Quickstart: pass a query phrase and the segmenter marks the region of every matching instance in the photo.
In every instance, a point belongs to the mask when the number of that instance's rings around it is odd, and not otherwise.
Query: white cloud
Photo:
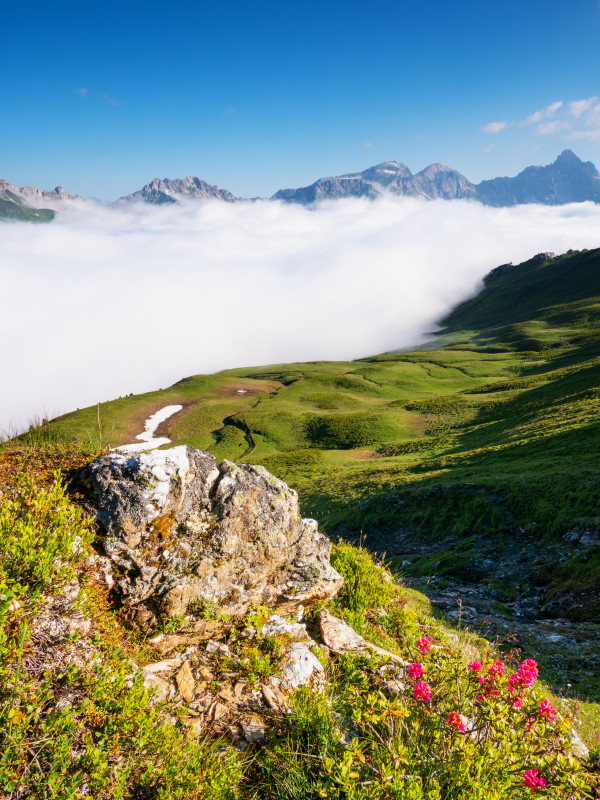
[[[576,101],[572,101],[567,104],[568,113],[577,120],[581,115],[590,110],[598,103],[598,97],[594,96],[593,97]]]
[[[488,123],[479,130],[484,133],[498,133],[504,130],[512,124],[505,121],[499,121],[497,122],[492,122]]]
[[[568,130],[572,128],[572,124],[564,120],[553,120],[551,121],[543,122],[537,125],[534,132],[539,135],[551,135],[564,130]]]
[[[495,147],[495,143],[494,142],[490,142],[483,150],[483,154],[489,155]]]
[[[530,127],[532,135],[543,136],[549,136],[562,134],[562,139],[600,141],[600,103],[597,95],[589,98],[567,102],[557,101],[531,114],[526,118],[518,123],[518,127]],[[484,132],[497,133],[514,123],[508,122],[489,123],[480,130]]]
[[[574,131],[569,137],[573,140],[584,140],[595,142],[600,142],[600,127],[595,129]]]
[[[563,101],[557,101],[542,109],[535,112],[525,119],[522,124],[528,125],[529,124],[536,124],[555,115],[556,113],[563,105]]]
[[[4,343],[2,371],[4,391],[0,395],[0,426],[24,425],[28,417],[50,415],[128,394],[164,387],[187,375],[227,368],[297,360],[350,359],[413,344],[452,306],[475,291],[481,278],[493,267],[510,260],[516,263],[540,251],[598,246],[600,207],[588,203],[564,207],[528,206],[498,210],[468,201],[432,201],[385,197],[375,202],[355,198],[325,203],[316,210],[267,201],[233,204],[210,202],[161,207],[134,204],[114,209],[87,203],[68,203],[50,225],[5,222],[0,239],[0,280],[4,299],[0,325],[0,338]]]

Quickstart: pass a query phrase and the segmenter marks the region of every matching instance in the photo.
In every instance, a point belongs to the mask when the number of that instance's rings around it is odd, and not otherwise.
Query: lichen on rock
[[[344,582],[329,562],[331,543],[318,529],[316,521],[301,519],[296,492],[260,466],[240,465],[224,460],[219,466],[211,454],[185,446],[130,455],[113,452],[88,465],[79,475],[79,484],[85,495],[88,508],[95,516],[102,546],[112,563],[115,587],[129,619],[140,628],[152,628],[159,619],[181,617],[208,604],[231,616],[242,616],[253,603],[268,605],[285,614],[332,597]]]

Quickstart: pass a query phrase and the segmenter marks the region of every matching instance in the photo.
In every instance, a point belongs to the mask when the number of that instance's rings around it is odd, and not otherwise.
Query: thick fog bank
[[[316,359],[350,359],[416,343],[450,307],[474,292],[483,276],[494,266],[507,261],[518,262],[546,249],[558,252],[600,245],[600,207],[590,203],[558,207],[536,206],[496,209],[465,201],[425,201],[387,197],[376,202],[352,199],[324,203],[316,210],[270,202],[228,204],[215,202],[155,207],[139,204],[110,208],[84,202],[66,204],[52,224],[5,223],[0,225],[2,382],[0,424],[7,431],[23,427],[29,418],[53,415],[121,395],[165,387],[186,375],[248,365]]]

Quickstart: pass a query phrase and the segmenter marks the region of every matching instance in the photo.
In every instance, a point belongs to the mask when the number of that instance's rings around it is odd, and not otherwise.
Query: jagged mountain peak
[[[200,178],[188,175],[185,179],[154,178],[139,191],[119,199],[123,201],[143,201],[157,204],[172,203],[184,198],[201,199],[218,199],[231,202],[236,200],[235,196],[229,191],[210,184]]]
[[[590,162],[584,162],[570,149],[564,149],[557,157],[553,165],[565,164],[574,165],[586,163],[592,163]]]

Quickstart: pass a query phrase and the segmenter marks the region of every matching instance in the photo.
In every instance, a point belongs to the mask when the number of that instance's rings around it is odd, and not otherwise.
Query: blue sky
[[[269,195],[281,187],[305,185],[321,176],[362,169],[385,160],[404,161],[414,172],[437,160],[451,165],[473,180],[515,173],[527,165],[549,163],[565,148],[600,164],[600,48],[600,5],[598,0],[576,0],[567,11],[565,0],[443,3],[439,2],[288,2],[223,0],[219,3],[105,2],[93,4],[33,2],[3,9],[3,79],[0,88],[0,176],[18,185],[33,184],[45,189],[61,184],[71,192],[111,199],[136,190],[152,178],[195,175],[244,196]]]

